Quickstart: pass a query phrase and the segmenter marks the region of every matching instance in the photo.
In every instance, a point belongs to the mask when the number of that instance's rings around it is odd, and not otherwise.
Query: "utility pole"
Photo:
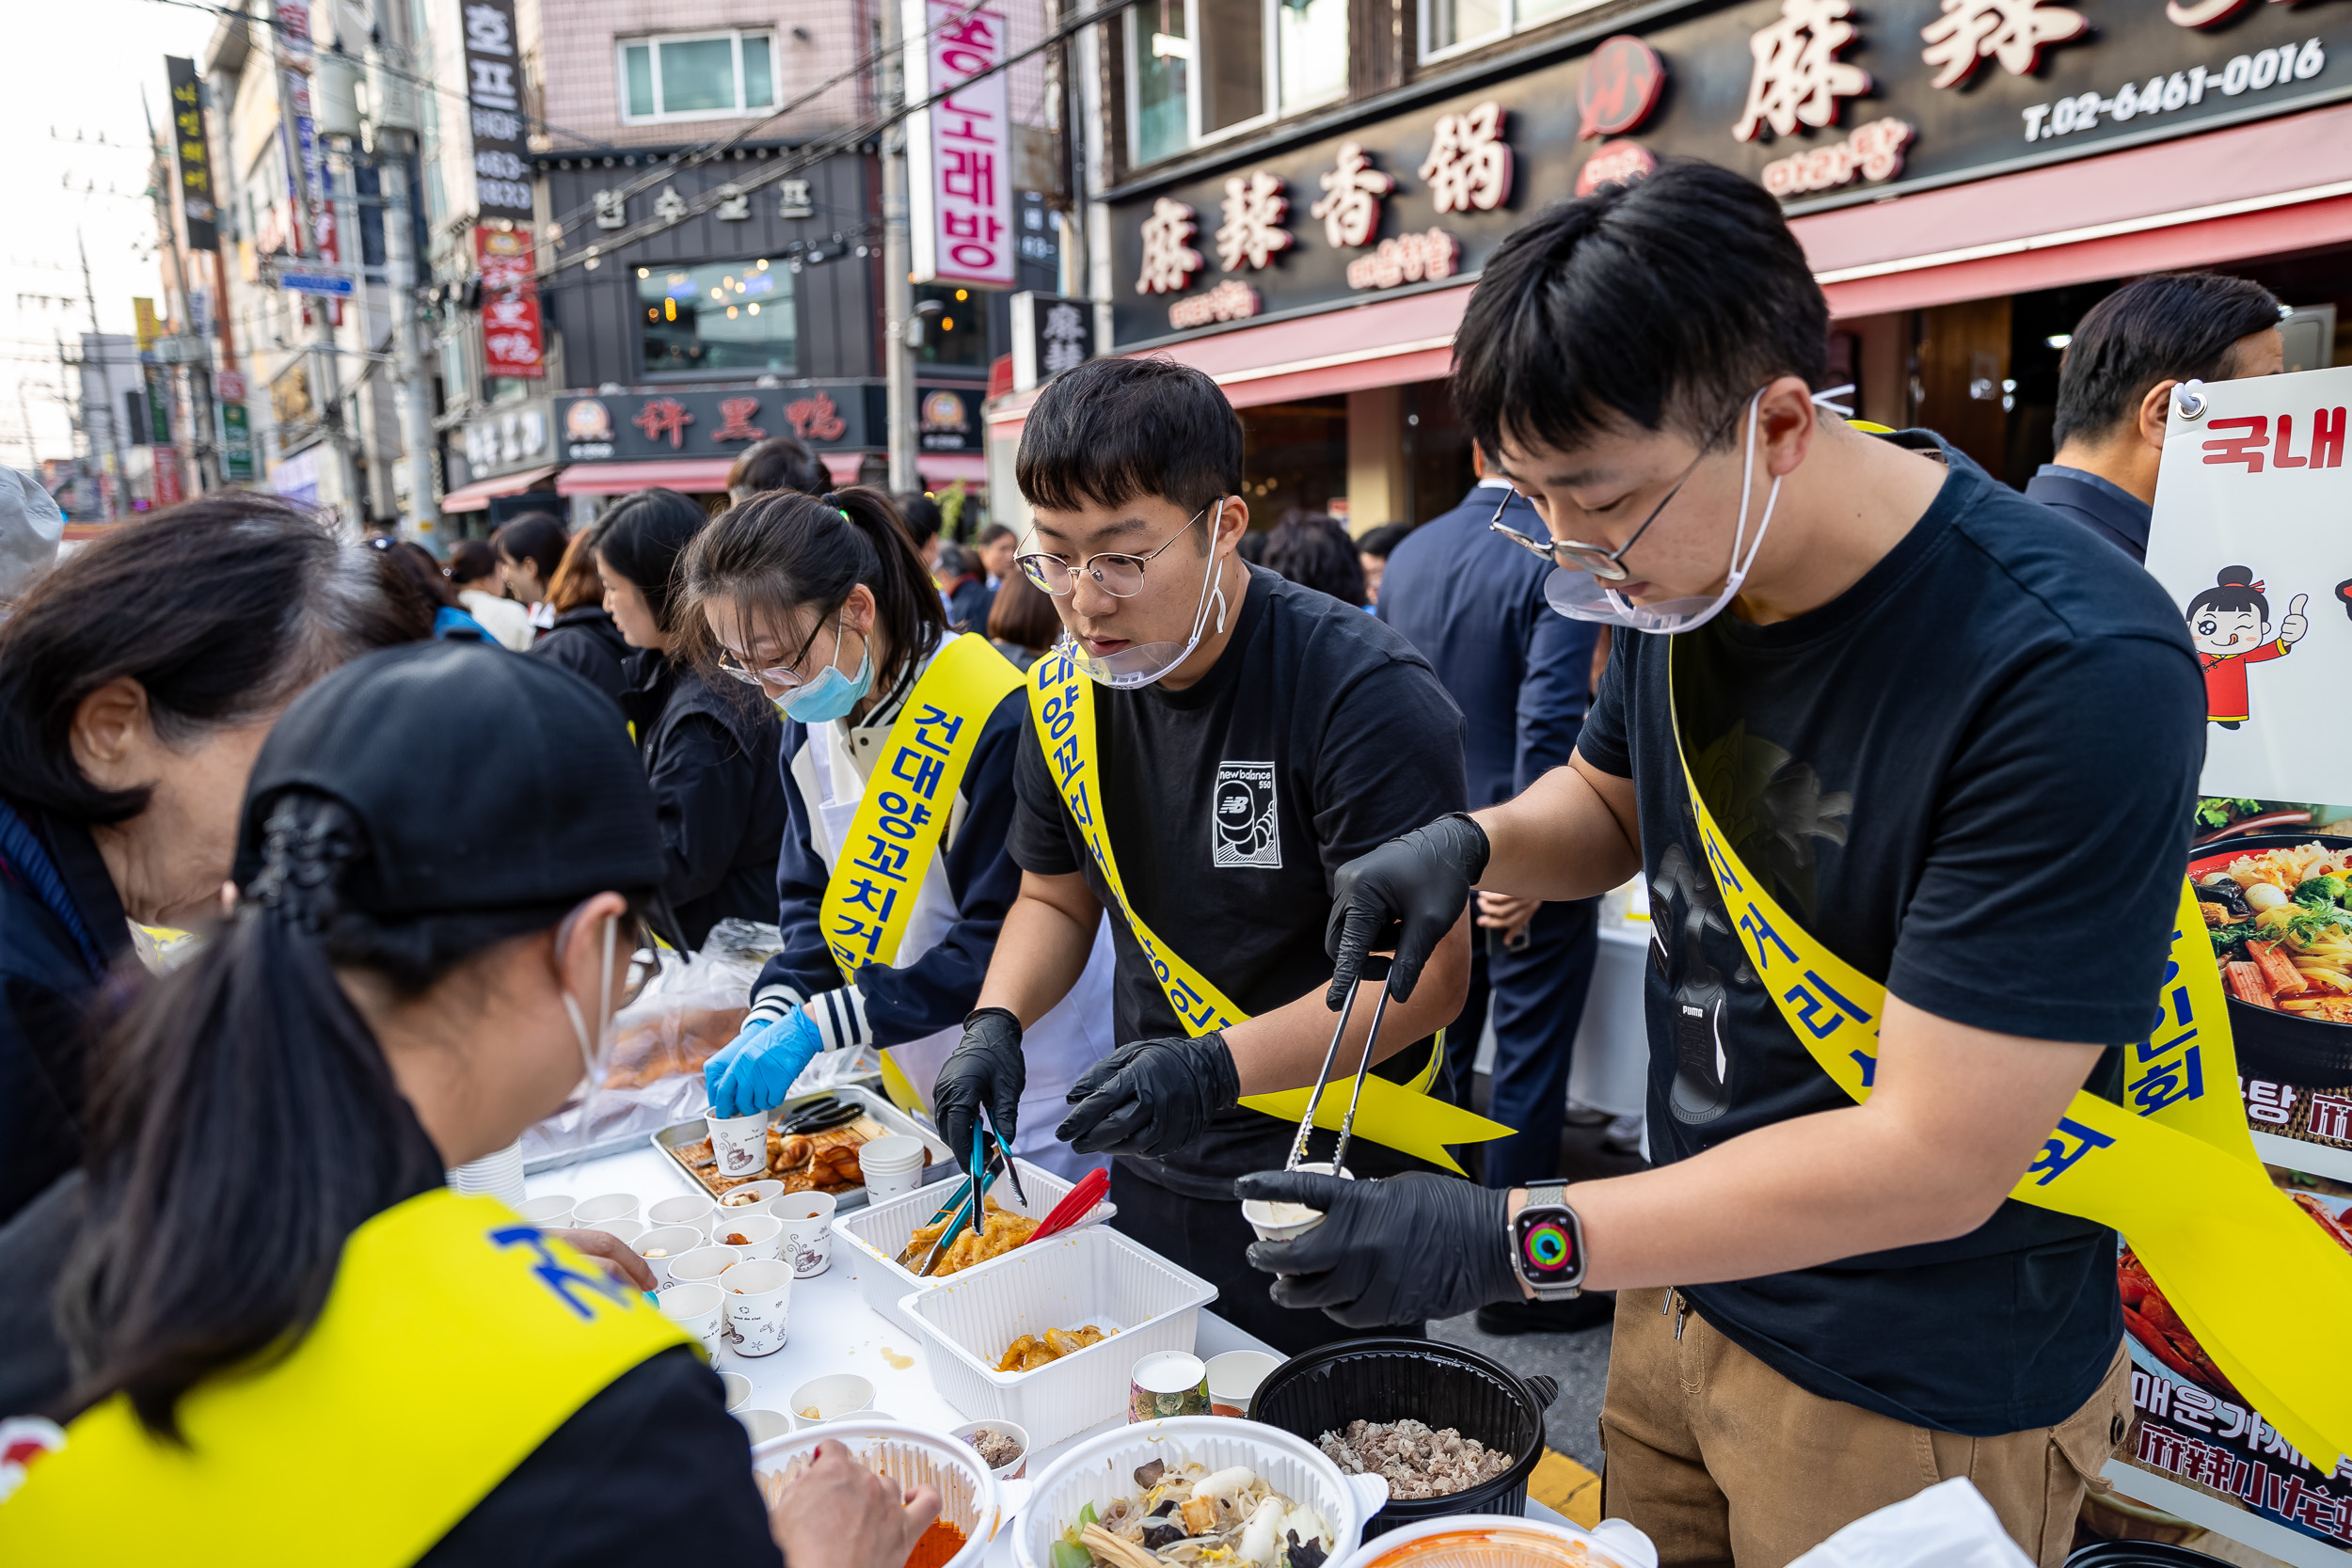
[[[430,387],[420,341],[421,269],[413,249],[407,161],[405,146],[389,148],[379,159],[385,207],[386,261],[391,293],[393,367],[408,495],[403,536],[430,546],[437,532],[437,501],[435,492],[433,455],[435,444]]]
[[[104,505],[108,521],[117,518],[123,509],[129,483],[129,469],[122,438],[123,409],[116,404],[107,356],[104,348],[84,237],[77,227],[77,246],[98,363],[102,395],[107,411],[106,424],[114,465],[114,484],[105,488]]]
[[[906,339],[914,309],[904,92],[903,16],[900,0],[882,0],[884,51],[881,66],[882,106],[891,119],[882,135],[883,177],[885,341],[889,488],[902,494],[920,489],[916,462],[915,397],[912,354]]]

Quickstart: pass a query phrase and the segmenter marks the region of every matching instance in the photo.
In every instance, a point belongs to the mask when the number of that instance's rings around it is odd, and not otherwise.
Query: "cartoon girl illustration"
[[[2303,610],[2309,595],[2296,594],[2273,637],[2264,582],[2255,579],[2249,566],[2231,564],[2217,574],[2217,586],[2197,594],[2185,608],[2188,629],[2203,668],[2210,721],[2227,729],[2238,729],[2250,716],[2246,665],[2283,657],[2309,628]]]

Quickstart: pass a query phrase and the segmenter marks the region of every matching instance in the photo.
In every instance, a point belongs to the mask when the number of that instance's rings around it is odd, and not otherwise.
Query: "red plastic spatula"
[[[1106,1170],[1098,1168],[1089,1172],[1053,1209],[1027,1242],[1033,1243],[1072,1227],[1092,1212],[1107,1191],[1110,1178]]]

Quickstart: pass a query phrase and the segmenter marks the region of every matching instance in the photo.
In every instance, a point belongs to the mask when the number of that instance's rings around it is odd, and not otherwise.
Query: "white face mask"
[[[592,1094],[602,1086],[608,1070],[612,1048],[611,985],[613,974],[618,920],[610,918],[604,924],[597,1025],[593,1041],[581,1009],[566,985],[563,991],[563,1001],[580,1048],[585,1074],[583,1093]]]
[[[1693,630],[1716,617],[1739,593],[1759,552],[1777,500],[1781,479],[1773,478],[1755,535],[1743,559],[1740,548],[1752,490],[1758,414],[1763,388],[1758,389],[1747,406],[1740,500],[1724,586],[1712,599],[1690,596],[1639,606],[1587,573],[1565,567],[1555,568],[1545,582],[1546,599],[1554,610],[1567,618],[1621,626],[1657,636]],[[1842,387],[1813,394],[1812,402],[1832,412],[1850,417],[1851,410],[1828,401],[1852,388]]]
[[[1226,603],[1221,585],[1215,583],[1220,562],[1214,547],[1222,509],[1222,497],[1212,518],[1211,547],[1200,602],[1190,638],[1181,645],[1168,641],[1135,644],[1102,658],[1089,655],[1075,636],[1065,631],[1076,669],[1097,683],[1120,690],[1152,685],[1184,662],[1200,641],[1214,601],[1218,633],[1225,631]]]

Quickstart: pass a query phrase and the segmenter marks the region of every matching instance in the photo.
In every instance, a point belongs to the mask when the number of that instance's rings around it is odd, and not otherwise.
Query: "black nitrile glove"
[[[1339,1011],[1357,983],[1366,954],[1376,948],[1393,948],[1394,959],[1388,980],[1388,995],[1396,1002],[1408,1001],[1426,960],[1456,924],[1489,857],[1486,832],[1465,814],[1454,813],[1392,840],[1342,866],[1336,876],[1334,900],[1327,924],[1327,950],[1334,959],[1334,977],[1326,999],[1330,1010]]]
[[[1506,1192],[1424,1171],[1363,1181],[1302,1171],[1267,1171],[1244,1176],[1234,1185],[1239,1198],[1296,1203],[1326,1212],[1327,1219],[1290,1242],[1255,1242],[1246,1253],[1250,1266],[1277,1275],[1269,1291],[1273,1301],[1286,1308],[1316,1307],[1343,1326],[1369,1328],[1451,1317],[1486,1305],[1521,1299],[1521,1291],[1511,1260]]]
[[[983,1107],[1009,1148],[1014,1137],[1020,1099],[1025,1084],[1025,1063],[1021,1050],[1022,1029],[1017,1018],[1005,1008],[987,1007],[967,1015],[962,1040],[939,1069],[933,1087],[934,1115],[942,1135],[960,1166],[969,1169],[978,1116]]]
[[[1157,1038],[1132,1042],[1094,1064],[1074,1084],[1066,1097],[1073,1107],[1056,1132],[1080,1153],[1100,1152],[1160,1157],[1199,1137],[1214,1115],[1237,1103],[1238,1072],[1220,1031],[1193,1038]]]

